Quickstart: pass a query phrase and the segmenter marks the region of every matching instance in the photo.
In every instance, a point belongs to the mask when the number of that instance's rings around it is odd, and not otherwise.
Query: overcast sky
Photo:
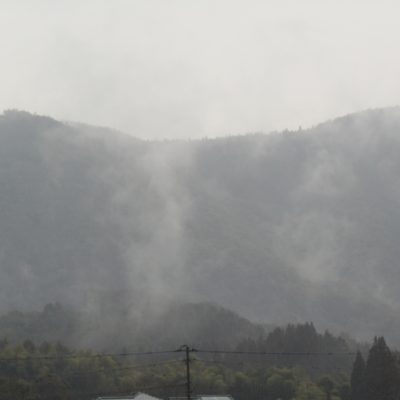
[[[329,118],[364,109],[400,104],[400,1],[318,0],[49,0],[0,0],[0,109],[18,108],[57,118],[113,127],[143,138],[157,138],[210,137],[251,132],[304,128]]]

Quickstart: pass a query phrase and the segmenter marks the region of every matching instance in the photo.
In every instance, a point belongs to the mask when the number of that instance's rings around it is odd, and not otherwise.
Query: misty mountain
[[[99,308],[97,312],[90,312],[81,311],[55,303],[46,304],[43,310],[26,312],[12,311],[0,316],[0,337],[14,344],[23,343],[26,339],[40,345],[44,341],[51,343],[60,342],[74,348],[121,352],[154,349],[177,349],[186,344],[206,349],[212,348],[233,349],[244,340],[256,340],[265,336],[266,330],[262,326],[252,323],[231,311],[210,303],[184,303],[173,302],[163,309],[162,314],[152,307],[146,307],[145,315],[138,319],[130,313],[130,307],[121,307],[120,303],[113,304],[108,297]]]
[[[400,249],[398,242],[400,229],[400,108],[367,111],[326,122],[310,129],[196,141],[142,141],[112,130],[56,121],[50,118],[17,111],[6,111],[0,118],[0,302],[2,311],[38,309],[48,302],[59,301],[95,314],[105,293],[117,293],[122,304],[129,304],[129,316],[145,323],[148,304],[161,315],[171,301],[211,301],[234,310],[253,320],[275,323],[314,321],[318,328],[349,332],[363,339],[382,334],[398,344],[400,297],[398,289]]]

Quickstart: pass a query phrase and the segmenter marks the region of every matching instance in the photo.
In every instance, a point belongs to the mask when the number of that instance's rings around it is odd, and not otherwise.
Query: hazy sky
[[[305,127],[332,117],[367,108],[400,104],[400,1],[318,0],[20,0],[0,0],[0,109],[17,108],[57,118],[113,127],[143,138],[164,138],[216,136],[289,128]]]

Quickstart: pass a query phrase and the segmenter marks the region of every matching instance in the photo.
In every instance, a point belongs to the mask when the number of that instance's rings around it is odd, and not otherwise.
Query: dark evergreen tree
[[[341,400],[351,400],[351,389],[349,385],[348,384],[344,384],[338,388],[338,393]]]
[[[350,381],[351,387],[351,400],[364,400],[365,396],[365,384],[366,386],[365,377],[365,373],[366,365],[362,355],[358,350],[355,361],[353,365]]]
[[[326,400],[331,400],[332,396],[332,392],[334,388],[334,383],[330,377],[328,376],[324,376],[318,380],[318,386],[322,389],[326,396]]]
[[[373,345],[370,350],[365,369],[365,400],[397,400],[400,394],[399,387],[399,372],[396,360],[393,354],[392,354],[383,337],[375,337]]]

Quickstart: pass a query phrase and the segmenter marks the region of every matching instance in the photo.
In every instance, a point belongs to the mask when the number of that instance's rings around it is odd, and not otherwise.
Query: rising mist
[[[177,301],[211,301],[232,309],[255,321],[274,323],[313,321],[320,327],[349,332],[361,338],[383,333],[394,342],[400,322],[397,316],[400,300],[396,286],[397,272],[400,191],[398,186],[400,110],[394,108],[368,111],[327,122],[307,130],[278,132],[267,135],[258,134],[211,140],[154,142],[142,141],[112,130],[56,121],[50,118],[11,110],[0,117],[1,207],[1,311],[38,309],[48,302],[58,301],[86,311],[98,312],[108,298],[125,307],[131,317],[140,318],[145,310],[161,315],[169,303]]]

